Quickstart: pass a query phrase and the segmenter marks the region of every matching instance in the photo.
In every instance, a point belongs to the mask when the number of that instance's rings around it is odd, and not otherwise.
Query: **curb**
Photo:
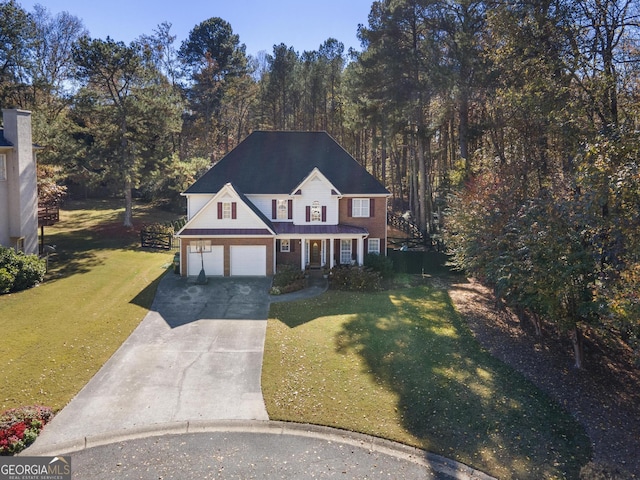
[[[168,435],[184,435],[196,433],[227,432],[232,433],[253,433],[309,437],[347,445],[394,457],[398,459],[420,465],[458,480],[495,480],[495,478],[459,462],[413,447],[389,440],[364,434],[318,425],[277,421],[243,420],[223,420],[221,421],[198,421],[176,422],[151,425],[113,433],[86,437],[53,445],[48,445],[38,448],[37,441],[20,454],[30,456],[52,456],[67,455],[87,449],[133,440]]]

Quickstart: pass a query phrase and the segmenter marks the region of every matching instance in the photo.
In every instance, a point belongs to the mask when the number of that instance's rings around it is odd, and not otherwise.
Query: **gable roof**
[[[223,158],[198,180],[186,190],[185,194],[214,193],[230,181],[245,194],[290,194],[316,167],[343,194],[375,194],[388,195],[386,188],[370,174],[326,132],[256,131],[251,134],[233,150]]]
[[[294,194],[298,191],[304,188],[305,183],[309,182],[313,179],[319,179],[329,184],[332,194],[341,195],[340,193],[336,191],[337,187],[336,188],[316,166],[298,185],[297,184],[294,188],[289,194]]]
[[[176,234],[176,236],[211,235],[274,235],[275,233],[272,222],[243,194],[237,190],[233,184],[227,183],[191,218],[188,221]],[[263,228],[248,228],[241,229],[235,228],[224,228],[212,229],[194,228],[193,224],[197,221],[200,216],[205,215],[209,207],[213,205],[220,200],[220,197],[229,194],[244,203],[263,224]]]

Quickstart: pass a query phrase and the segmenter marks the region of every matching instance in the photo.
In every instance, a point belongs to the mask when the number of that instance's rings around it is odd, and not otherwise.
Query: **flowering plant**
[[[6,411],[0,415],[0,455],[12,455],[19,452],[34,442],[37,436],[46,423],[50,421],[53,416],[53,412],[49,407],[35,406],[28,406]]]

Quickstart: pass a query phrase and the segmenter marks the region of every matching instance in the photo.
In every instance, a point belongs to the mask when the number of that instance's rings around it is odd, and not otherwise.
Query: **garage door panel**
[[[220,276],[224,275],[224,246],[211,246],[209,251],[205,251],[202,255],[198,252],[189,251],[188,256],[188,276],[198,276],[203,264],[204,261],[204,269],[207,276]]]
[[[266,246],[261,245],[257,246],[230,246],[230,272],[232,276],[266,276]]]

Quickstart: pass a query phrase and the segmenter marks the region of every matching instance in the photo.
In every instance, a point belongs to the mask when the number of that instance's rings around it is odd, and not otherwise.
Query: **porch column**
[[[305,271],[306,267],[306,241],[303,237],[300,241],[301,262],[301,267],[302,271]]]
[[[335,243],[334,238],[330,238],[330,253],[329,266],[331,270],[335,265],[335,254],[334,249]]]
[[[358,265],[362,266],[364,263],[364,239],[363,237],[359,237],[357,241],[357,251],[358,249],[357,255]]]

